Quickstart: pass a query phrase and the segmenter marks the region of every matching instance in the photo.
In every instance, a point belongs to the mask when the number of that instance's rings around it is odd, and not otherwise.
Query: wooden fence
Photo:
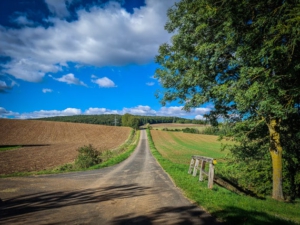
[[[200,171],[199,176],[199,181],[203,181],[203,174],[207,175],[208,177],[208,188],[212,189],[213,185],[214,175],[214,164],[215,160],[212,158],[202,156],[194,155],[193,155],[191,160],[189,169],[188,173],[191,174],[193,170],[193,176],[196,176],[198,170]],[[206,172],[205,171],[205,167],[206,163],[209,163],[209,169],[208,173]]]

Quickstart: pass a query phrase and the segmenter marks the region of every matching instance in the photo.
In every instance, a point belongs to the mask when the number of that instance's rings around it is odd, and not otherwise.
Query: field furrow
[[[130,134],[131,128],[125,127],[118,127],[86,124],[74,123],[25,120],[18,120],[0,119],[0,146],[23,146],[17,149],[5,151],[0,151],[0,174],[7,174],[15,172],[36,171],[55,167],[66,163],[73,162],[78,153],[77,149],[85,145],[91,144],[99,150],[113,149],[121,145],[126,141]]]

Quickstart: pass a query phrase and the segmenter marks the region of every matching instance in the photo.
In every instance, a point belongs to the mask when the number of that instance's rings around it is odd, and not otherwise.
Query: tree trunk
[[[282,200],[284,199],[283,195],[282,186],[282,148],[280,140],[280,132],[279,134],[280,120],[278,119],[270,119],[269,123],[268,124],[270,139],[270,148],[269,148],[272,160],[273,174],[273,185],[272,198],[278,200]]]

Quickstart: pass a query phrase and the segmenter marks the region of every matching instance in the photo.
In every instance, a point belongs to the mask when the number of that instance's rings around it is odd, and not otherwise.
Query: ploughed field
[[[11,150],[0,151],[0,174],[8,174],[16,172],[26,172],[37,171],[51,168],[68,163],[73,162],[78,154],[77,149],[85,145],[91,144],[99,150],[106,150],[116,148],[124,143],[129,137],[132,128],[124,127],[120,127],[97,125],[75,123],[61,122],[37,121],[31,120],[20,120],[0,119],[0,146],[22,146]]]

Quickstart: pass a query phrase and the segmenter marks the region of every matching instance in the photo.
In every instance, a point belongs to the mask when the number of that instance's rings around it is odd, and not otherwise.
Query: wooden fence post
[[[189,169],[188,174],[191,174],[193,167],[195,163],[195,161],[193,157],[191,160]]]
[[[200,172],[199,177],[199,181],[203,181],[203,174],[205,167],[206,162],[203,160],[201,160]]]
[[[196,159],[196,162],[194,167],[193,176],[196,176],[197,175],[197,171],[199,163],[199,159]]]
[[[208,188],[211,189],[213,188],[214,171],[214,166],[213,162],[210,162],[209,167],[208,182]]]

